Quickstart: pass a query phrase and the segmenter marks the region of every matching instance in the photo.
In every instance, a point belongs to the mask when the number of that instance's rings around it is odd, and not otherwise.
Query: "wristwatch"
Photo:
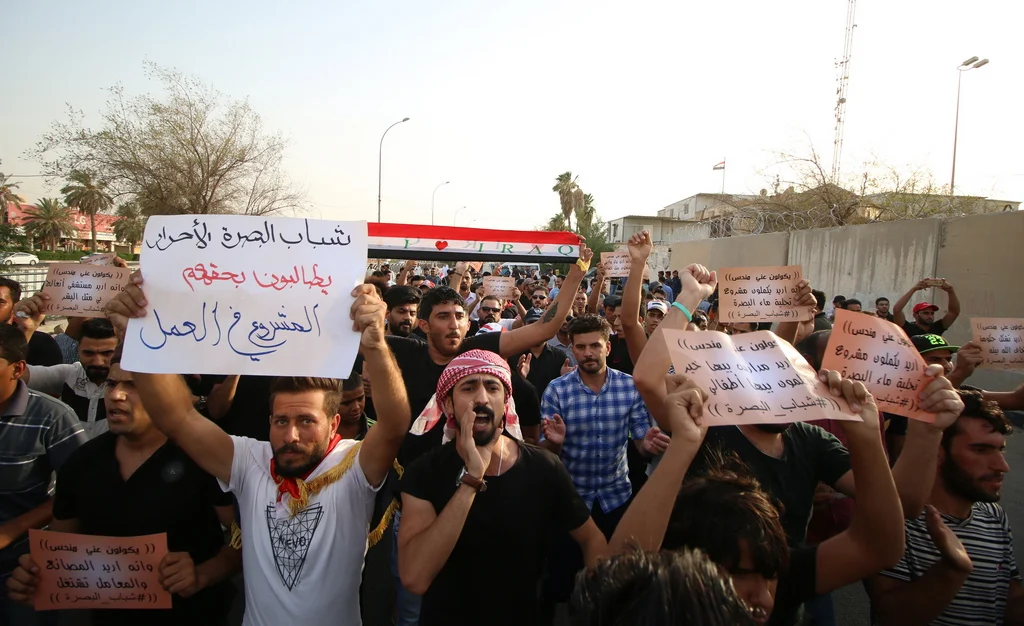
[[[483,479],[472,476],[465,467],[461,470],[456,483],[456,487],[464,484],[476,490],[479,493],[487,490],[487,484]]]

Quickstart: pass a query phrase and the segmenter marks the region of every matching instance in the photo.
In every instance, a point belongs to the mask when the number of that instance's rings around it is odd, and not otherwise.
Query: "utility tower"
[[[844,47],[843,56],[836,61],[837,77],[837,99],[835,107],[835,133],[832,166],[832,178],[835,183],[839,176],[842,151],[846,104],[851,62],[854,31],[856,27],[855,18],[856,0],[847,0],[848,4],[844,41]]]

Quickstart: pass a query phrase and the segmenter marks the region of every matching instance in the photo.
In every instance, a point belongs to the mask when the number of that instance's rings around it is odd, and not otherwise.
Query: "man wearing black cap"
[[[922,279],[897,301],[894,307],[894,323],[902,327],[908,336],[927,334],[941,335],[950,328],[960,314],[960,303],[952,285],[942,279]],[[914,322],[906,321],[904,310],[912,297],[918,291],[929,289],[937,286],[948,294],[948,311],[941,319],[936,320],[935,315],[939,307],[929,302],[922,302],[913,307],[912,311]]]
[[[944,369],[945,375],[951,382],[955,388],[965,388],[963,382],[972,375],[976,367],[982,362],[983,358],[981,347],[973,342],[966,343],[962,346],[950,346],[943,337],[934,334],[912,335],[911,340],[922,356],[927,364],[940,364]],[[954,363],[953,354],[957,355]]]

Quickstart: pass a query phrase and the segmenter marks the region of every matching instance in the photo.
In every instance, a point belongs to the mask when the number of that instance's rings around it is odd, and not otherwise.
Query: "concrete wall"
[[[829,303],[836,294],[861,300],[864,309],[872,310],[876,297],[888,297],[892,304],[913,285],[923,278],[934,276],[934,269],[939,246],[942,223],[940,219],[922,219],[840,228],[791,232],[789,248],[789,264],[801,266],[814,287],[824,290]],[[920,302],[933,295],[931,290],[916,293],[912,303]]]
[[[961,303],[961,316],[945,336],[956,346],[971,339],[970,322],[971,317],[1024,317],[1024,290],[1019,277],[1024,269],[1024,211],[949,219],[921,219],[827,229],[690,241],[672,242],[670,269],[681,269],[691,263],[700,263],[712,269],[741,266],[800,264],[814,287],[825,291],[829,302],[836,293],[863,301],[865,309],[873,309],[875,297],[886,296],[892,304],[923,277],[945,277],[954,287]],[[1009,389],[1024,382],[1024,372],[979,371],[968,382],[987,389]],[[930,301],[940,307],[939,315],[946,313],[948,302],[944,291],[932,289],[915,293],[906,312],[917,302]]]
[[[945,222],[944,236],[937,256],[936,275],[947,279],[955,288],[961,303],[961,315],[945,337],[956,345],[971,339],[970,321],[971,317],[1024,317],[1024,290],[1020,276],[1024,268],[1024,212],[1004,213],[974,216]],[[1024,373],[981,370],[969,379],[970,384],[989,389],[1004,389],[1024,382]],[[941,296],[937,306],[945,308],[945,300]]]

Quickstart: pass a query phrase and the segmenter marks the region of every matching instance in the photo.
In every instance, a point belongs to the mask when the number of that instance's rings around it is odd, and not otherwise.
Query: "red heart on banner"
[[[448,247],[448,242],[446,241],[437,241],[435,242],[435,246],[439,251],[443,250]]]

